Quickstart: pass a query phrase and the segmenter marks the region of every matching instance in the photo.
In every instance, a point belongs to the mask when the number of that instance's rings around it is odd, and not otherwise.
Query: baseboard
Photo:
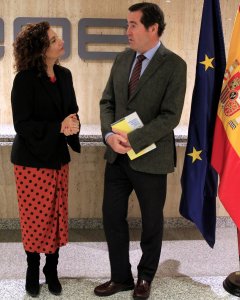
[[[103,229],[102,219],[96,219],[84,218],[79,219],[77,218],[70,218],[69,221],[69,228],[76,229]],[[165,218],[164,227],[167,228],[187,228],[196,227],[193,223],[181,217],[174,218]],[[10,219],[0,219],[0,230],[7,229],[9,230],[14,229],[20,229],[19,219],[15,218]],[[230,217],[217,217],[216,228],[234,227],[235,225]],[[141,218],[132,218],[128,220],[129,224],[129,228],[136,229],[141,228]]]

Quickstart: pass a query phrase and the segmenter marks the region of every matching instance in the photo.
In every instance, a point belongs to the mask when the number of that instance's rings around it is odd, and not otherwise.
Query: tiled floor
[[[158,271],[152,285],[151,299],[158,300],[174,300],[189,299],[193,300],[230,299],[239,299],[230,295],[222,288],[222,283],[228,274],[239,269],[236,231],[234,227],[217,229],[216,242],[214,249],[210,248],[195,229],[191,228],[179,229],[166,229],[165,232],[161,258]],[[70,243],[60,251],[59,275],[63,286],[63,294],[58,297],[49,294],[41,272],[41,293],[38,299],[58,299],[79,300],[98,299],[93,293],[94,286],[108,279],[109,273],[108,251],[102,230],[75,230],[70,231]],[[22,247],[19,230],[0,230],[0,299],[8,300],[31,299],[24,291],[25,280],[26,258]],[[131,230],[131,247],[130,254],[133,273],[136,278],[136,267],[141,255],[139,244],[140,230]],[[111,300],[132,299],[132,292],[123,292],[105,299]],[[45,259],[43,254],[41,265],[42,267]]]

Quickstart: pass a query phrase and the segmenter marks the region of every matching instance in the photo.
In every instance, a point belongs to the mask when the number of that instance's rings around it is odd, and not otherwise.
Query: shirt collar
[[[161,43],[160,44],[160,40],[156,45],[157,46],[155,46],[149,50],[147,52],[143,53],[145,57],[149,60],[151,60],[155,53],[158,49],[159,48]],[[136,57],[140,55],[142,53],[137,52]]]

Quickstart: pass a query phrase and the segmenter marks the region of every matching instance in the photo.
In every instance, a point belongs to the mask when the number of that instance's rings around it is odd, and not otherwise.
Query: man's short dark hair
[[[163,12],[157,4],[145,2],[141,2],[143,3],[138,3],[133,5],[129,7],[129,11],[131,12],[140,11],[142,12],[141,22],[145,27],[147,29],[151,26],[157,23],[159,25],[158,28],[158,36],[160,37],[162,34],[165,28],[166,24],[164,21],[164,14]]]

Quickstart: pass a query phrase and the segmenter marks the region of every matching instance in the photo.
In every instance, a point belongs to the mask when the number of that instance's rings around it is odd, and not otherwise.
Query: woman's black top
[[[41,75],[34,69],[18,72],[14,80],[11,96],[14,128],[16,132],[11,153],[11,162],[18,165],[41,168],[60,169],[61,165],[68,163],[70,161],[70,157],[67,144],[76,152],[80,152],[79,134],[75,134],[67,137],[60,132],[61,128],[61,122],[70,114],[77,113],[78,109],[72,79],[71,73],[68,69],[58,65],[54,65],[54,71],[56,78],[56,82],[52,83],[47,75]]]

